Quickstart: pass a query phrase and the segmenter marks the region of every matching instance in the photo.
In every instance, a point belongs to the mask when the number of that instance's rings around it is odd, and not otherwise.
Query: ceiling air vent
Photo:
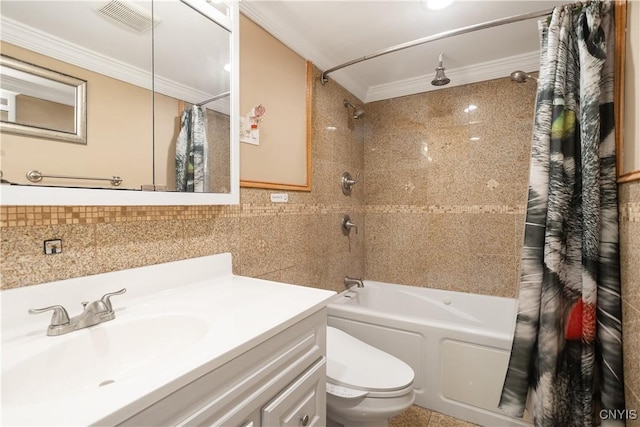
[[[137,32],[142,33],[151,29],[153,20],[150,12],[126,0],[112,0],[96,11],[111,21]],[[154,23],[155,25],[160,21],[157,18]]]

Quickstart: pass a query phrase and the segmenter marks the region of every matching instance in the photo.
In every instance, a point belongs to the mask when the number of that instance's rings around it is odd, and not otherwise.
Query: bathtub
[[[365,281],[363,288],[352,288],[337,295],[328,306],[328,325],[336,327],[408,363],[415,372],[415,404],[450,416],[485,426],[532,426],[530,422],[510,417],[502,413],[497,407],[509,358],[518,300],[371,281]]]

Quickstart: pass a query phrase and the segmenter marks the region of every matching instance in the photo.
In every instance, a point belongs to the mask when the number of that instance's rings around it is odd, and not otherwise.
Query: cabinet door
[[[326,419],[326,397],[325,393],[326,381],[325,377],[326,369],[325,359],[323,358],[294,381],[291,385],[286,388],[262,409],[262,427],[279,427],[318,426],[325,425]]]

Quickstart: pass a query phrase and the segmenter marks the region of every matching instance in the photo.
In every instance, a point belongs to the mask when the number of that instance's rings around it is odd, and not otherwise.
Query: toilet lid
[[[397,390],[408,386],[414,381],[414,373],[411,367],[399,359],[357,339],[350,335],[334,327],[327,327],[327,377],[330,382],[355,388],[374,391]]]

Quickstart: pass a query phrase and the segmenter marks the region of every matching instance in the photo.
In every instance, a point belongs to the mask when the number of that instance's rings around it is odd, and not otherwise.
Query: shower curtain
[[[181,128],[176,143],[176,190],[184,192],[204,192],[208,191],[206,178],[207,152],[207,128],[206,113],[204,107],[195,105],[190,108],[183,111],[181,118]]]
[[[593,426],[602,417],[602,425],[624,425],[624,397],[618,235],[618,222],[613,109],[613,5],[609,2],[592,2],[584,5],[571,5],[555,8],[550,18],[540,21],[541,37],[541,66],[535,113],[528,201],[524,245],[522,253],[519,304],[511,355],[499,407],[511,416],[522,417],[526,404],[537,426]]]

